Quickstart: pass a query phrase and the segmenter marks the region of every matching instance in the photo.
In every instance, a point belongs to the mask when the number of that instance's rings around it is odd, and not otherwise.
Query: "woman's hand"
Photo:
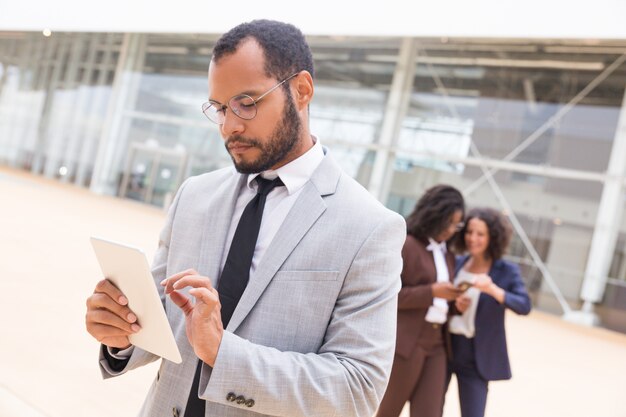
[[[449,301],[456,299],[460,295],[462,294],[462,290],[455,287],[452,283],[448,282],[438,282],[431,285],[433,297],[445,299]]]
[[[499,287],[495,284],[490,276],[486,274],[482,274],[475,278],[474,287],[487,294],[491,296],[495,299],[500,303],[504,303],[505,297],[505,291]]]
[[[493,284],[493,282],[490,276],[486,274],[478,274],[473,282],[473,286],[478,289],[482,292],[488,292],[490,288]]]
[[[471,298],[465,295],[460,295],[462,296],[457,297],[455,301],[455,306],[457,310],[461,313],[463,313],[470,307],[471,303]]]

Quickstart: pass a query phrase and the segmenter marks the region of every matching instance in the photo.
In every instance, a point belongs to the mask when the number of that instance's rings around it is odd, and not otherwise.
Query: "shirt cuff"
[[[125,349],[122,349],[114,348],[106,346],[107,352],[111,357],[123,361],[129,359],[133,351],[134,347],[133,345],[132,345]]]

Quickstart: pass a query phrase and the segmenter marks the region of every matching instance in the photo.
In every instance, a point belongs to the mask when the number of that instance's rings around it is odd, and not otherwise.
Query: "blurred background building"
[[[334,5],[307,5],[319,9],[317,15],[273,14],[255,10],[221,19],[197,1],[182,1],[172,16],[171,9],[148,12],[150,19],[124,20],[125,10],[140,7],[118,1],[101,10],[90,10],[83,4],[65,0],[50,7],[27,2],[0,8],[0,163],[102,193],[166,207],[185,177],[231,165],[217,128],[202,115],[200,107],[207,98],[207,71],[213,45],[222,32],[236,24],[259,16],[291,21],[303,29],[312,47],[316,68],[316,92],[311,108],[311,128],[349,174],[392,209],[406,216],[427,187],[444,182],[463,190],[470,206],[489,205],[500,208],[511,220],[516,232],[508,258],[520,263],[536,307],[575,320],[626,332],[626,220],[624,211],[626,176],[626,29],[623,21],[626,5],[614,0],[602,0],[573,17],[567,16],[567,2],[541,9],[541,2],[531,0],[525,13],[509,10],[503,20],[467,4],[461,9],[423,10],[418,19],[402,16],[400,1],[388,12],[353,4],[366,18],[324,15]],[[478,3],[494,13],[502,12],[500,3],[486,0]]]

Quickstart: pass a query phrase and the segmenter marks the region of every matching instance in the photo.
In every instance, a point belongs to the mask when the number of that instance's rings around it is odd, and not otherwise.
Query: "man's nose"
[[[224,115],[224,121],[221,126],[221,133],[223,138],[227,138],[233,135],[237,135],[243,133],[244,129],[244,120],[234,114],[231,109],[227,108]]]

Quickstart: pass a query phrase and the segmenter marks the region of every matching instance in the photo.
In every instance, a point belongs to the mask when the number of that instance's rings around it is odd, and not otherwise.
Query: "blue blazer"
[[[521,315],[527,315],[531,309],[530,299],[523,283],[518,265],[499,259],[494,262],[488,274],[496,285],[505,291],[504,305],[485,293],[480,293],[475,320],[475,333],[474,340],[475,362],[478,373],[486,380],[502,380],[511,378],[511,372],[507,348],[504,318],[506,307]],[[468,260],[468,256],[456,257],[455,275]]]

